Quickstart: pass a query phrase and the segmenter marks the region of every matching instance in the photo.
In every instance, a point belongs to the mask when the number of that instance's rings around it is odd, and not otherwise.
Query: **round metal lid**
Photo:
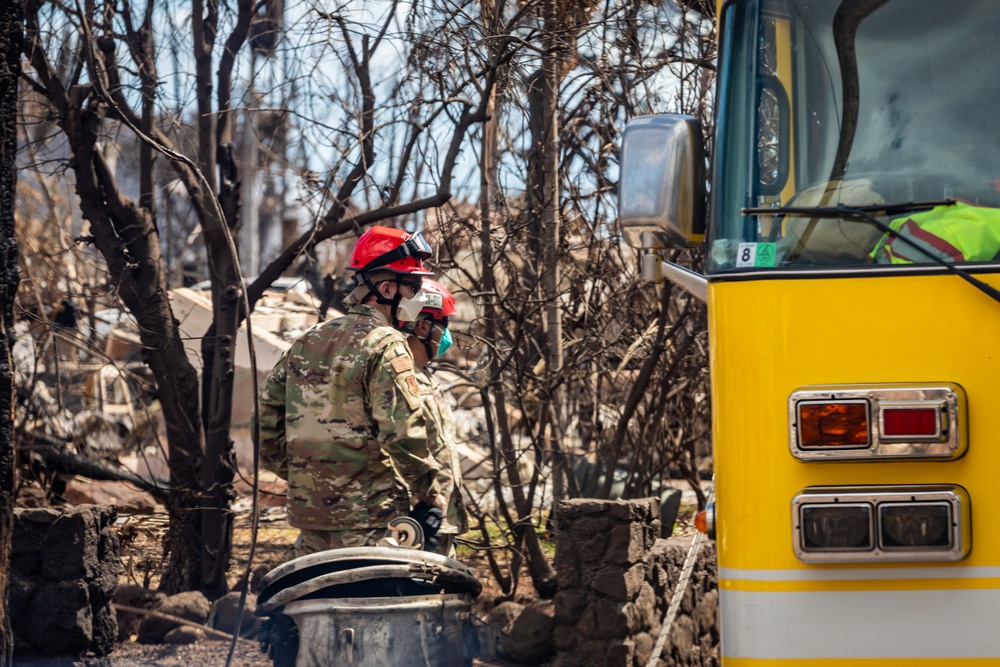
[[[397,596],[445,593],[460,593],[476,596],[481,592],[481,583],[469,567],[458,561],[441,555],[420,550],[391,547],[358,547],[319,552],[295,559],[279,566],[262,578],[258,598],[258,608],[263,612],[270,612],[294,600],[324,598],[359,597],[393,597]]]

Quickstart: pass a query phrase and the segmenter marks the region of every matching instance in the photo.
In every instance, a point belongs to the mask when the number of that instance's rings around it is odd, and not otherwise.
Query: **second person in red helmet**
[[[441,493],[448,501],[434,546],[441,554],[450,555],[454,538],[468,531],[468,518],[462,495],[462,476],[456,444],[457,427],[448,402],[429,372],[428,363],[442,356],[451,345],[452,340],[449,328],[449,318],[456,313],[454,296],[443,285],[425,276],[422,285],[425,302],[417,318],[411,322],[399,322],[399,328],[409,334],[408,341],[417,369],[416,377],[421,391],[421,403],[427,422],[428,443],[432,454],[443,469],[440,475]],[[415,508],[416,513],[424,508]]]

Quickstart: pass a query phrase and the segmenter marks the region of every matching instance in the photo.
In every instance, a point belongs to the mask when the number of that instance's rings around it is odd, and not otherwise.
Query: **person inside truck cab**
[[[896,237],[861,218],[846,220],[840,217],[817,218],[804,214],[787,216],[785,223],[785,253],[809,263],[838,264],[874,263],[881,264],[933,263],[933,257],[955,263],[993,261],[1000,252],[1000,209],[957,200],[952,204],[896,216],[890,220],[883,215],[873,214],[896,232]],[[885,203],[884,198],[873,190],[869,179],[832,182],[809,188],[798,194],[789,202],[789,206],[804,207],[862,206]]]

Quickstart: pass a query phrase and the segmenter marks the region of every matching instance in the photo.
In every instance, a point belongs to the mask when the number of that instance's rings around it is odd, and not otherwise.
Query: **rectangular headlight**
[[[816,504],[802,505],[800,513],[801,523],[802,549],[808,551],[849,550],[870,550],[874,545],[872,526],[872,505],[866,503],[856,504],[837,504]]]
[[[949,549],[952,545],[952,517],[950,505],[943,503],[884,503],[879,505],[880,546],[884,549]]]
[[[809,563],[867,563],[897,561],[957,561],[966,557],[971,549],[971,509],[968,493],[958,485],[927,485],[923,486],[878,486],[812,487],[800,491],[792,500],[793,548],[797,559]]]

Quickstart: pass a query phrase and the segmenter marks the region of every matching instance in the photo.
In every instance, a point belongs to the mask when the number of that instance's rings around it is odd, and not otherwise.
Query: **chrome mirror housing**
[[[681,115],[650,115],[634,119],[626,127],[623,138],[619,184],[619,215],[626,241],[635,248],[694,247],[703,243],[705,227],[705,159],[701,124],[693,117]]]

